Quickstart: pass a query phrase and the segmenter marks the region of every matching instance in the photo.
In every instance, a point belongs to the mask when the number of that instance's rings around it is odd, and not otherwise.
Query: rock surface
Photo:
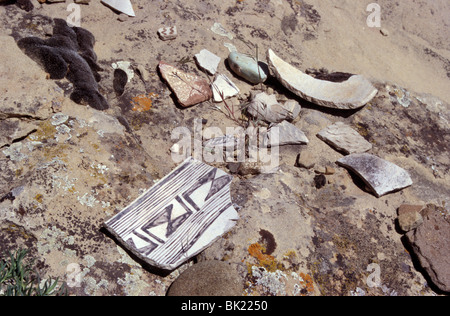
[[[408,233],[406,236],[413,249],[415,254],[418,258],[421,265],[429,276],[434,284],[441,290],[445,292],[450,292],[450,273],[449,269],[450,263],[450,220],[448,212],[443,208],[432,205],[428,205],[423,211],[424,223],[415,230]]]

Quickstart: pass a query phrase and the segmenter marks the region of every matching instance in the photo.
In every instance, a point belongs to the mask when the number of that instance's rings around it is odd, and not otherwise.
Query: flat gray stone
[[[370,154],[354,154],[345,157],[337,161],[338,164],[347,168],[356,173],[369,187],[378,198],[389,193],[411,186],[413,182],[407,171],[392,163]]]
[[[335,124],[330,126],[323,130],[317,135],[320,139],[329,144],[339,151],[343,152],[347,154],[363,153],[368,151],[372,149],[372,144],[370,143],[356,131],[349,126],[342,122],[338,122]]]

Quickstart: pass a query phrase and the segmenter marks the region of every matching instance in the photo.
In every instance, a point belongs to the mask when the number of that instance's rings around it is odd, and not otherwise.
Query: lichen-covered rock
[[[433,205],[429,205],[422,211],[424,223],[414,230],[406,234],[408,241],[411,245],[421,265],[436,286],[441,290],[445,292],[450,292],[450,272],[449,268],[450,264],[450,216],[444,208]]]

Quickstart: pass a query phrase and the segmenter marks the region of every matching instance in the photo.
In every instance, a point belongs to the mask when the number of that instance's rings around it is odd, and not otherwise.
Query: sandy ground
[[[98,42],[96,49],[100,60],[113,59],[118,56],[127,57],[155,68],[155,56],[170,59],[175,55],[195,36],[197,45],[189,44],[189,52],[196,53],[199,48],[207,48],[213,50],[222,39],[208,31],[214,22],[220,22],[249,41],[255,41],[263,52],[281,39],[291,47],[279,52],[289,60],[299,65],[302,69],[323,67],[330,70],[357,73],[382,81],[391,81],[414,91],[432,94],[446,101],[450,100],[449,78],[450,70],[450,51],[449,4],[446,0],[423,1],[377,1],[381,8],[381,28],[389,31],[387,38],[380,33],[380,28],[367,26],[367,19],[371,13],[365,10],[372,1],[358,1],[344,0],[336,2],[324,1],[309,1],[303,14],[304,3],[300,1],[251,1],[196,2],[184,1],[153,1],[150,6],[144,1],[132,1],[137,16],[120,23],[116,14],[97,1],[81,6],[81,25],[94,33]],[[34,1],[38,12],[48,16],[66,19],[69,15],[66,4],[39,5]],[[156,32],[162,25],[177,25],[180,31],[180,37],[172,43],[159,42]],[[280,22],[292,15],[297,15],[298,22],[293,32],[289,23],[280,31]],[[132,45],[124,36],[127,30],[133,30],[141,43]],[[261,4],[261,10],[249,12],[229,9],[251,6],[256,2]],[[260,38],[246,35],[251,28],[266,32]],[[150,51],[145,49],[147,41],[151,41],[154,48]],[[304,40],[303,35],[311,33],[311,40]],[[241,16],[245,16],[245,25],[239,25]],[[172,47],[171,55],[166,52],[166,46]],[[316,10],[320,16],[319,21],[312,10]],[[111,55],[111,49],[119,54]],[[314,9],[307,9],[310,4]],[[222,48],[223,54],[228,52]]]

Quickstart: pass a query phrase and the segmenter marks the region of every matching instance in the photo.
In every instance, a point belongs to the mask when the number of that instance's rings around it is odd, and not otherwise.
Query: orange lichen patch
[[[310,275],[302,273],[300,273],[300,277],[301,277],[303,281],[300,282],[301,285],[305,287],[303,288],[308,292],[306,293],[310,294],[314,292],[314,283],[312,278]]]
[[[154,93],[150,93],[146,95],[145,94],[136,96],[137,97],[133,98],[132,103],[133,107],[132,110],[136,112],[144,112],[148,111],[152,108],[153,104],[153,102],[152,98],[154,98],[158,97],[158,95]]]
[[[256,243],[249,246],[248,251],[250,255],[258,260],[260,266],[265,268],[268,272],[273,272],[279,269],[282,269],[282,264],[278,263],[273,256],[265,254],[266,250],[266,248],[258,243]]]

